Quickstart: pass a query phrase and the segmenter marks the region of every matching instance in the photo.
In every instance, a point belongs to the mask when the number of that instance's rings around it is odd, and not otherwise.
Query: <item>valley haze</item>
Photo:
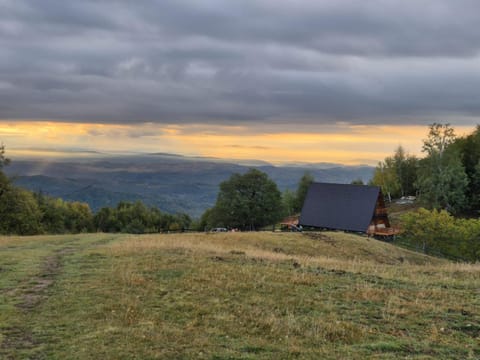
[[[16,184],[34,191],[61,198],[65,200],[87,202],[94,211],[106,206],[114,206],[121,201],[140,201],[170,213],[184,212],[193,217],[198,217],[208,208],[214,205],[217,196],[219,184],[235,173],[243,173],[254,167],[268,174],[277,184],[282,192],[286,189],[295,190],[302,175],[307,171],[313,175],[316,181],[343,183],[348,183],[355,179],[361,179],[365,182],[371,178],[374,168],[366,165],[352,166],[324,163],[313,164],[291,163],[276,166],[264,161],[252,160],[239,161],[224,159],[193,157],[162,153],[135,155],[113,155],[107,156],[97,153],[90,156],[63,158],[14,159],[10,166],[5,168],[8,174],[14,178]]]

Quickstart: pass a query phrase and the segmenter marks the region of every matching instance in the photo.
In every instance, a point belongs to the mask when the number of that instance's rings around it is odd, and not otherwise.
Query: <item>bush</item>
[[[476,261],[480,260],[480,220],[476,219],[460,219],[456,218],[444,210],[434,210],[430,211],[420,207],[418,211],[405,214],[401,218],[403,229],[402,240],[408,244],[413,246],[427,254],[438,255],[450,258],[469,261]]]

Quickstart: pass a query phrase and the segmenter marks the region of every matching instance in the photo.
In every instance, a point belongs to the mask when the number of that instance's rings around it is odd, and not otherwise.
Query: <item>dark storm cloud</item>
[[[211,122],[232,124],[244,121],[315,123],[349,122],[356,123],[414,123],[457,118],[469,122],[480,114],[478,91],[480,87],[480,32],[475,30],[480,22],[480,3],[473,1],[422,0],[396,1],[292,1],[259,0],[255,1],[170,0],[133,2],[121,1],[0,0],[0,119],[54,119],[72,121],[118,123],[148,122],[169,123],[192,123]]]

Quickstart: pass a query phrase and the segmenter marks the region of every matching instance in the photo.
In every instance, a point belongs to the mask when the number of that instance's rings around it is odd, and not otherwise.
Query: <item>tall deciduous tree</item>
[[[256,169],[252,169],[243,175],[237,174],[232,175],[228,180],[220,184],[220,189],[215,206],[211,212],[209,218],[211,223],[246,230],[253,230],[276,222],[282,216],[282,211],[281,194],[276,185],[266,174]]]
[[[44,232],[53,233],[76,232],[92,230],[92,224],[93,216],[87,204],[73,203],[67,203],[60,199],[54,199],[19,188],[13,185],[6,175],[3,173],[2,168],[10,163],[9,159],[5,157],[5,146],[0,143],[0,233],[25,235],[36,234]]]
[[[455,142],[450,146],[457,150],[460,154],[460,157],[469,181],[466,196],[468,203],[468,209],[474,213],[480,209],[480,126],[479,126],[470,134],[461,138],[457,138]]]
[[[413,195],[415,194],[416,190],[415,184],[417,179],[418,159],[413,155],[407,154],[402,146],[398,146],[394,153],[393,160],[394,165],[396,174],[397,175],[400,194],[400,196]]]
[[[375,169],[373,177],[369,184],[379,186],[382,188],[383,195],[384,193],[387,197],[391,203],[392,197],[397,197],[400,192],[400,185],[392,157],[387,157],[383,162],[379,162]]]
[[[9,186],[1,197],[0,206],[0,233],[5,234],[31,235],[41,233],[43,230],[41,224],[41,213],[37,203],[32,193],[28,191],[12,186]]]
[[[0,143],[0,199],[7,190],[10,185],[10,182],[8,178],[2,171],[3,167],[9,164],[11,160],[5,157],[5,147],[3,143]]]
[[[300,179],[296,193],[296,197],[294,205],[294,212],[297,213],[301,211],[310,185],[314,182],[314,178],[312,174],[308,172],[305,172],[301,179]]]
[[[393,156],[386,157],[383,162],[379,162],[376,168],[370,184],[382,187],[382,192],[388,197],[391,202],[391,197],[397,197],[415,194],[416,189],[415,185],[417,173],[418,161],[416,157],[405,152],[402,146],[399,146],[395,151]]]
[[[282,194],[282,202],[285,215],[291,215],[295,213],[296,211],[296,207],[297,199],[296,194],[295,192],[290,190],[291,189],[286,189]]]
[[[437,209],[445,209],[452,212],[458,211],[465,207],[466,203],[466,199],[465,195],[468,183],[468,179],[458,151],[453,147],[449,147],[455,140],[455,134],[453,128],[448,124],[441,124],[433,123],[430,127],[428,138],[424,140],[423,151],[428,154],[420,163],[418,178],[418,185],[421,198],[429,207]]]
[[[455,141],[456,137],[454,130],[448,123],[446,124],[434,123],[429,126],[429,133],[427,139],[424,139],[424,143],[421,150],[429,155],[436,154],[442,157],[446,149]]]
[[[0,171],[6,164],[7,166],[10,162],[10,159],[6,158],[5,155],[5,145],[2,143],[0,143]]]

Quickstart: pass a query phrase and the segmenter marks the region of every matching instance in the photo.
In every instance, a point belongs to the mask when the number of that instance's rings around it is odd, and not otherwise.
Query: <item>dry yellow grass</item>
[[[417,358],[422,359],[479,358],[480,319],[477,311],[480,306],[479,285],[480,265],[458,264],[425,256],[357,235],[338,233],[303,234],[289,233],[227,233],[222,234],[120,235],[105,234],[21,239],[0,238],[0,265],[9,280],[0,283],[4,289],[17,286],[18,291],[7,293],[0,289],[5,304],[0,319],[0,355],[13,358],[32,357],[80,359],[98,357],[107,359],[128,358],[189,359],[310,359]],[[41,303],[27,310],[14,307],[21,297],[30,290],[28,276],[48,276],[42,273],[42,259],[53,257],[63,256]],[[15,268],[8,258],[14,254],[19,261]]]
[[[447,264],[447,261],[426,256],[366,237],[338,232],[316,233],[266,233],[222,233],[208,234],[198,233],[190,234],[129,236],[121,243],[116,243],[110,247],[115,252],[149,251],[153,249],[182,249],[218,253],[226,253],[234,251],[248,252],[248,256],[281,260],[294,257],[305,259],[322,259],[322,261],[332,261],[341,260],[351,263],[370,263],[375,265],[424,264]]]
[[[428,256],[397,247],[393,245],[362,236],[337,232],[327,232],[319,234],[277,233],[267,233],[227,233],[209,234],[197,233],[191,234],[127,236],[122,242],[117,242],[108,246],[112,254],[148,253],[153,251],[171,249],[181,249],[188,253],[200,253],[224,255],[239,253],[251,258],[263,259],[269,261],[294,261],[303,266],[319,266],[351,272],[359,272],[399,279],[407,277],[412,281],[420,283],[425,280],[448,281],[455,277],[459,280],[470,281],[479,274],[480,264],[456,263],[441,259]]]

